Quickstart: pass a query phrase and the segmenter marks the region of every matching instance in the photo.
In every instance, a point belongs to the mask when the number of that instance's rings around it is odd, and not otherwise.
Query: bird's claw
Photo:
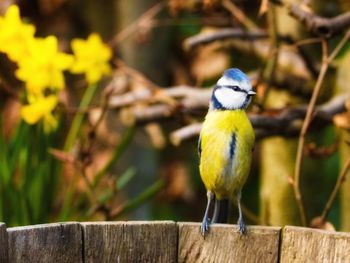
[[[247,233],[247,229],[245,224],[243,220],[239,220],[238,223],[239,227],[239,231],[241,235],[245,235]]]
[[[201,233],[204,238],[205,236],[205,235],[209,230],[210,222],[208,218],[204,218],[201,225]]]

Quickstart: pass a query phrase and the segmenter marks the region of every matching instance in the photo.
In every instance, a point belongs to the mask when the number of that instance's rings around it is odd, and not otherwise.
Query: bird
[[[207,204],[201,226],[201,233],[204,238],[209,229],[211,223],[227,223],[229,206],[230,202],[236,202],[238,207],[239,216],[238,221],[239,231],[241,235],[246,233],[246,226],[243,218],[241,206],[241,192],[250,170],[253,147],[254,147],[255,135],[252,125],[246,113],[246,110],[256,92],[253,91],[250,80],[247,75],[237,68],[231,68],[226,70],[214,86],[209,105],[209,109],[201,128],[198,144],[199,164],[199,168],[200,176],[207,191]],[[209,209],[215,201],[213,216],[211,220],[209,218]]]

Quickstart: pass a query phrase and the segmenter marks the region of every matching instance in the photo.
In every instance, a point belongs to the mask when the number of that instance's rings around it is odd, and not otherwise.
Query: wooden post
[[[4,223],[0,223],[0,263],[8,263],[8,239],[7,235],[6,226]]]
[[[205,237],[205,239],[201,236],[199,223],[178,223],[179,227],[179,238],[178,261],[181,262],[259,262],[278,262],[280,232],[281,228],[275,227],[248,226],[248,231],[247,235],[241,236],[236,225],[220,224],[211,225],[210,231]]]
[[[282,229],[278,227],[249,226],[247,235],[240,236],[237,225],[219,224],[212,225],[208,234],[203,238],[200,233],[200,223],[176,223],[171,221],[149,222],[135,221],[133,222],[105,222],[75,223],[60,223],[9,228],[6,230],[5,224],[0,223],[0,263],[19,262],[31,263],[50,262],[57,263],[74,262],[107,262],[226,262],[296,262],[350,262],[350,233],[333,232],[315,229],[289,226]]]
[[[9,262],[14,263],[20,262],[27,263],[54,262],[52,263],[83,262],[82,255],[82,231],[79,223],[69,223],[58,223],[20,227],[8,228],[9,252]]]
[[[110,222],[82,223],[84,239],[84,257],[86,263],[94,262],[98,263],[101,262],[110,263],[121,262],[177,262],[177,227],[175,222],[168,221],[158,222],[135,222]]]
[[[290,262],[350,262],[350,233],[345,233],[298,227],[288,226],[283,229],[282,233],[281,262],[287,263]]]

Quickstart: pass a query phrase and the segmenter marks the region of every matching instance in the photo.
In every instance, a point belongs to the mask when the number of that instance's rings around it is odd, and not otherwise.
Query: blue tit
[[[203,236],[208,232],[210,223],[227,223],[228,217],[229,201],[233,202],[237,202],[239,213],[238,225],[241,234],[246,233],[246,227],[243,219],[240,201],[242,188],[250,171],[252,153],[255,137],[254,131],[245,111],[255,93],[252,88],[249,78],[241,71],[235,68],[232,68],[225,71],[223,75],[217,82],[213,90],[208,112],[205,118],[200,134],[198,148],[200,159],[199,169],[201,178],[207,190],[207,205],[201,227],[201,232]],[[208,215],[210,207],[213,201],[215,201],[214,211],[212,220],[209,219]]]

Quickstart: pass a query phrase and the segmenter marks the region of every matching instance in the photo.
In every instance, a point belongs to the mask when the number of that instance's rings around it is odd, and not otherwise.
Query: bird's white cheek
[[[241,92],[236,92],[231,89],[221,88],[222,89],[217,89],[215,92],[215,96],[218,101],[224,108],[231,109],[237,109],[242,107],[245,101],[246,97],[245,93]]]

